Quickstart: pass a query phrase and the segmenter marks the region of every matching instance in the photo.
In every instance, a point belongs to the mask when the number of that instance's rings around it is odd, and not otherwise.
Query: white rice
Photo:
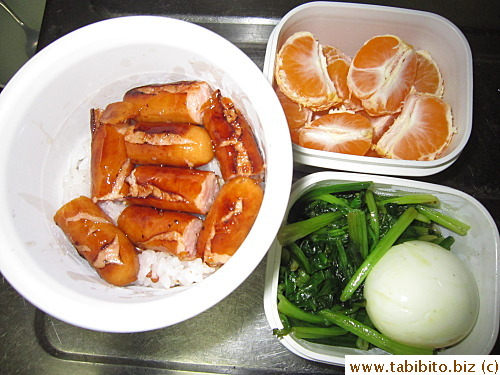
[[[170,288],[176,286],[186,286],[200,282],[206,277],[213,273],[215,269],[208,266],[200,258],[190,261],[181,261],[175,256],[163,252],[159,252],[151,250],[146,250],[139,254],[140,269],[138,275],[137,285],[159,288]]]

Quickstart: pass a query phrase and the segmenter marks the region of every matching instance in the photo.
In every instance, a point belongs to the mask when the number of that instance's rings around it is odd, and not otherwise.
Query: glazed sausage
[[[196,243],[202,224],[202,220],[195,216],[187,213],[159,210],[151,207],[132,205],[125,208],[120,215],[118,219],[118,226],[136,246],[142,249],[147,250],[163,251],[177,256],[181,260],[192,260],[196,258]]]
[[[131,119],[138,115],[139,109],[132,103],[122,101],[108,104],[102,113],[100,121],[103,123],[114,124],[127,123]]]
[[[134,168],[127,154],[124,138],[124,133],[128,125],[114,125],[103,123],[99,120],[103,112],[99,110],[92,110],[91,120],[91,127],[93,131],[91,143],[91,196],[93,201],[122,199],[127,190],[125,179]]]
[[[216,157],[219,162],[221,173],[225,181],[227,181],[236,176],[249,176],[261,180],[264,173],[264,162],[252,130],[245,118],[235,107],[233,102],[228,98],[222,97],[220,91],[216,90],[207,104],[207,107],[204,117],[204,125],[213,141]]]
[[[238,176],[225,183],[222,187],[214,202],[214,203],[205,220],[197,242],[197,254],[210,266],[214,267],[224,265],[241,245],[248,234],[255,221],[261,205],[263,197],[263,190],[259,183],[250,177],[242,176]]]
[[[136,281],[139,268],[139,262],[135,247],[122,231],[112,223],[109,217],[88,197],[82,196],[63,205],[56,213],[54,217],[55,222],[62,230],[81,256],[85,258],[103,279],[109,283],[118,286],[124,286]]]
[[[207,82],[201,81],[181,81],[173,83],[143,86],[129,90],[124,96],[123,101],[132,103],[139,108],[139,114],[134,118],[136,121],[153,122],[183,122],[197,124],[201,125],[203,120],[203,108],[204,104],[210,97],[212,90]]]
[[[124,136],[127,153],[133,163],[140,164],[146,164],[163,165],[181,167],[198,167],[207,163],[213,159],[214,154],[210,137],[204,128],[199,126],[186,123],[151,123],[139,122],[129,128]]]
[[[159,166],[137,166],[126,180],[130,186],[129,193],[126,198],[129,203],[134,204],[149,206],[161,209],[186,212],[198,214],[206,214],[210,208],[218,191],[218,183],[217,178],[214,172],[194,169]]]

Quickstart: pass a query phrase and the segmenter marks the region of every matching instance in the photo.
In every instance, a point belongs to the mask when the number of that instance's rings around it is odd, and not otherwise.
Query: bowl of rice
[[[101,21],[79,29],[59,39],[39,52],[13,77],[0,96],[0,121],[6,125],[1,128],[2,157],[0,167],[1,180],[0,197],[3,205],[0,234],[0,271],[8,282],[29,302],[51,316],[78,327],[105,332],[139,332],[167,327],[192,318],[216,304],[237,288],[257,267],[273,242],[287,206],[292,178],[292,154],[290,142],[276,142],[289,137],[285,117],[272,88],[257,66],[239,49],[215,33],[188,22],[158,16],[132,16]],[[107,104],[119,101],[127,90],[144,85],[193,80],[204,81],[231,99],[250,124],[264,162],[264,172],[260,183],[264,192],[261,206],[251,229],[236,253],[220,267],[209,266],[201,259],[183,260],[169,254],[153,251],[140,251],[140,266],[136,281],[126,286],[116,286],[106,282],[78,252],[54,220],[54,215],[62,205],[80,196],[88,196],[90,188],[90,146],[89,115],[92,108],[105,108]],[[124,207],[108,201],[101,207],[114,222]],[[201,168],[220,173],[216,159]]]

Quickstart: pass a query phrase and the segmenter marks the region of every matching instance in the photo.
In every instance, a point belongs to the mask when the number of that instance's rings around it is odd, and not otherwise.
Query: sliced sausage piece
[[[226,263],[237,250],[245,239],[254,223],[260,208],[262,201],[264,192],[259,183],[250,177],[242,176],[238,176],[225,183],[217,196],[211,209],[207,215],[198,239],[197,246],[197,252],[199,257],[203,256],[204,260],[208,265],[213,267],[220,266]]]
[[[205,215],[212,205],[215,197],[218,191],[218,183],[217,178],[214,172],[194,169],[159,166],[137,166],[127,179],[129,186],[129,192],[126,198],[129,203],[134,204],[149,206],[161,209],[186,212]]]
[[[139,109],[132,103],[122,101],[122,102],[109,103],[103,111],[100,121],[104,123],[113,124],[128,123],[130,120],[138,115]]]
[[[222,96],[219,90],[215,91],[207,105],[204,118],[204,125],[213,141],[216,157],[219,162],[222,176],[226,182],[236,176],[248,176],[256,178],[258,180],[262,180],[264,175],[264,161],[255,138],[251,127],[240,111],[236,109],[231,99]]]
[[[187,213],[159,210],[151,207],[132,205],[123,210],[118,219],[118,226],[137,247],[146,250],[152,250],[166,252],[176,256],[181,260],[192,260],[196,258],[196,243],[202,224],[202,220],[196,216]]]
[[[92,136],[91,145],[91,197],[94,202],[105,200],[121,200],[128,189],[124,179],[132,172],[133,166],[128,156],[125,145],[124,134],[129,125],[114,125],[100,122],[102,110],[92,110],[91,119]]]
[[[151,123],[139,122],[129,128],[124,136],[127,153],[133,163],[140,164],[144,164],[163,165],[181,167],[198,167],[208,163],[213,159],[214,154],[210,137],[205,129],[197,125],[185,123]]]
[[[210,97],[212,90],[208,83],[203,81],[182,81],[174,83],[150,85],[134,88],[125,93],[123,101],[132,103],[139,108],[139,114],[134,118],[136,121],[153,122],[184,122],[202,125],[203,113],[204,104]]]
[[[136,281],[139,268],[139,262],[135,247],[123,232],[111,222],[110,218],[88,197],[81,196],[63,205],[55,214],[54,220],[75,247],[79,254],[84,257],[103,279],[109,283],[118,286],[124,286]]]

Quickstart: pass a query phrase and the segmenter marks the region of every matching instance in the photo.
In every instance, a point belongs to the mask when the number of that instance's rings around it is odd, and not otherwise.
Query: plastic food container
[[[287,205],[292,178],[292,151],[289,143],[275,141],[288,138],[286,122],[278,100],[268,82],[253,61],[227,40],[212,32],[190,23],[164,17],[134,16],[107,20],[90,25],[64,36],[39,52],[13,77],[0,96],[0,148],[1,152],[0,175],[1,226],[0,231],[0,271],[17,291],[37,308],[65,322],[88,329],[112,332],[137,332],[165,327],[189,319],[216,304],[239,286],[254,270],[267,252],[275,236]],[[170,290],[129,286],[121,288],[105,283],[89,265],[79,256],[53,220],[56,210],[71,199],[90,192],[90,180],[84,180],[89,168],[90,108],[103,108],[110,103],[121,100],[126,90],[140,85],[174,82],[180,80],[204,80],[232,99],[252,125],[266,162],[265,195],[259,214],[246,240],[232,258],[221,268],[200,283],[187,287],[175,287]]]
[[[457,27],[445,18],[432,13],[391,7],[337,2],[311,2],[297,7],[286,14],[273,31],[268,42],[263,72],[270,82],[275,84],[274,75],[275,56],[288,37],[299,31],[309,31],[322,43],[337,47],[349,56],[353,56],[365,41],[377,35],[395,34],[418,49],[423,49],[429,51],[438,65],[443,76],[445,88],[444,100],[450,104],[457,132],[453,137],[451,144],[438,159],[431,161],[410,161],[351,155],[309,149],[293,144],[294,161],[299,164],[330,169],[400,176],[425,176],[435,174],[449,167],[459,156],[470,136],[472,125],[472,98],[473,90],[472,57],[470,47],[465,37]]]
[[[451,214],[469,224],[471,228],[466,236],[461,236],[442,229],[444,235],[453,235],[455,241],[451,250],[469,267],[475,278],[479,289],[480,303],[478,319],[471,333],[460,343],[441,352],[439,354],[454,355],[482,355],[489,354],[495,343],[498,334],[500,305],[498,272],[500,243],[498,228],[488,211],[474,198],[458,190],[434,184],[418,182],[398,178],[341,172],[319,172],[306,176],[294,183],[288,210],[303,193],[325,182],[340,183],[358,181],[373,181],[375,191],[387,193],[434,193],[440,200],[440,211]],[[367,352],[357,349],[327,346],[303,341],[288,335],[279,340],[283,345],[295,354],[310,360],[332,364],[343,365],[345,361],[345,355],[386,353],[377,348],[371,349]],[[266,316],[271,328],[282,328],[277,309],[277,293],[278,277],[281,253],[281,246],[275,241],[268,255],[267,261],[264,304]]]

